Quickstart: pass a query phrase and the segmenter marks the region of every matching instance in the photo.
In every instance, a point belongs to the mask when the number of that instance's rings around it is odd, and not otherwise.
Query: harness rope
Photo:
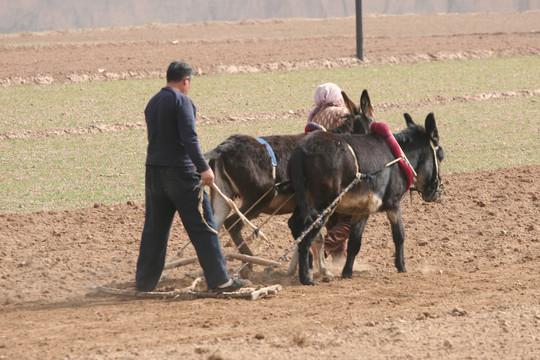
[[[439,166],[439,162],[437,156],[437,151],[439,148],[439,146],[435,146],[432,140],[430,138],[430,145],[433,151],[434,157],[435,165],[437,176],[437,177],[441,177],[440,176],[439,170],[440,172]]]
[[[262,231],[249,221],[240,211],[236,205],[233,200],[228,197],[223,193],[221,191],[214,182],[211,187],[225,200],[225,201],[237,214],[242,220],[252,228],[256,233],[261,235],[267,242],[268,240]]]
[[[265,225],[271,220],[273,216],[275,216],[278,211],[290,200],[296,195],[293,193],[283,202],[280,205],[273,213],[269,215],[265,221],[260,225],[258,229],[262,228]],[[248,242],[245,238],[244,241],[237,246],[235,250],[239,250],[241,246],[242,246]],[[255,230],[250,237],[252,238],[250,239],[254,239],[257,234]],[[240,219],[238,219],[228,230],[234,226]],[[249,211],[249,209],[246,213],[246,215]]]
[[[204,216],[203,202],[204,192],[205,191],[201,181],[193,190],[194,191],[199,188],[199,194],[198,199],[199,197],[199,202],[198,209],[204,223],[210,230],[216,234],[218,234],[218,231],[216,230],[208,224]]]
[[[251,207],[246,210],[245,214],[249,214],[250,211],[263,199],[270,193],[270,191],[282,184],[284,183],[277,183],[269,188]],[[236,225],[241,219],[242,218],[238,218],[230,227],[226,229],[228,231]],[[280,209],[283,205],[283,204],[278,208]],[[273,215],[276,213],[272,214]]]

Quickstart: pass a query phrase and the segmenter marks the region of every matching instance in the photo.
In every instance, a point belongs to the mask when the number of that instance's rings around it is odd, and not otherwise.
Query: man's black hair
[[[177,82],[182,81],[185,77],[189,77],[191,81],[193,74],[193,70],[190,65],[184,62],[178,61],[173,61],[169,66],[167,70],[166,78],[167,82]]]

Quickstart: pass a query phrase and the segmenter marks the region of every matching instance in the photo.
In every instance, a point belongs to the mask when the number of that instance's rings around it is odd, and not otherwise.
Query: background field
[[[0,357],[8,359],[133,359],[137,358],[240,359],[368,358],[504,358],[533,359],[540,351],[540,239],[537,221],[540,210],[540,144],[538,138],[540,83],[540,13],[375,17],[367,19],[367,59],[362,63],[353,58],[354,42],[347,19],[267,21],[150,27],[19,34],[0,38],[0,240]],[[198,131],[206,151],[234,132],[258,135],[301,132],[316,84],[335,81],[356,101],[364,88],[368,88],[378,120],[388,122],[394,132],[403,128],[403,112],[409,112],[418,123],[434,111],[447,158],[443,166],[444,196],[439,203],[425,203],[416,195],[403,199],[408,274],[397,274],[393,264],[394,248],[385,214],[377,214],[370,219],[352,280],[316,277],[318,287],[303,287],[281,267],[268,274],[257,266],[250,279],[254,286],[281,283],[283,292],[261,301],[221,300],[172,301],[109,297],[94,294],[87,286],[103,284],[120,288],[131,288],[144,216],[143,177],[146,140],[142,112],[148,99],[164,84],[163,71],[169,61],[184,56],[198,69],[191,95],[198,108]],[[272,219],[263,229],[271,241],[255,240],[251,245],[258,256],[277,260],[293,244],[283,215]],[[174,221],[167,259],[194,254],[180,221]],[[185,288],[201,270],[194,265],[172,271],[158,290]],[[226,232],[221,233],[224,253],[234,250]],[[228,268],[233,274],[240,265],[229,260]],[[340,265],[330,264],[333,273],[340,276]],[[321,25],[333,36],[321,36]],[[254,220],[259,225],[268,218]]]
[[[521,57],[350,68],[326,70],[305,70],[264,74],[235,74],[202,76],[197,78],[191,96],[198,107],[200,136],[204,151],[208,151],[234,132],[255,136],[301,132],[311,105],[312,90],[319,84],[328,81],[338,83],[357,103],[362,89],[367,88],[375,105],[377,120],[387,122],[396,133],[404,127],[403,112],[410,112],[420,124],[429,112],[435,113],[448,157],[444,167],[447,173],[475,171],[536,164],[540,161],[540,146],[537,140],[538,112],[540,73],[529,71],[540,66],[539,57]],[[4,155],[0,169],[6,178],[0,189],[0,211],[7,212],[72,209],[91,206],[95,203],[114,204],[129,201],[144,201],[143,170],[146,142],[143,111],[146,101],[164,84],[162,79],[141,80],[76,84],[24,85],[0,88],[0,118],[5,119],[0,125],[0,134],[11,141],[0,142],[0,152]]]

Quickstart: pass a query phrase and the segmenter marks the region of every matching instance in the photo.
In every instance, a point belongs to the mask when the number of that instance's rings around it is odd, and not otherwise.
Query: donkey
[[[262,136],[268,147],[252,136],[235,134],[226,139],[214,149],[204,155],[215,174],[215,183],[225,195],[232,199],[240,199],[241,203],[239,210],[250,220],[258,217],[261,213],[272,214],[283,214],[292,213],[296,206],[293,190],[289,182],[287,167],[290,156],[294,149],[307,134],[282,135]],[[351,113],[341,126],[329,131],[333,133],[368,133],[370,124],[374,121],[373,109],[367,90],[363,90],[358,108],[343,91],[342,93],[345,103]],[[243,254],[253,255],[241,233],[243,224],[236,212],[229,216],[230,206],[211,188],[211,202],[218,231],[224,225],[228,230],[235,244]],[[324,265],[323,251],[317,251],[319,271],[325,275],[331,275]],[[269,149],[273,152],[277,164],[273,165]],[[322,249],[323,243],[322,235],[317,244]]]
[[[430,113],[426,118],[424,127],[415,124],[409,114],[404,114],[407,126],[405,130],[391,137],[387,126],[383,123],[374,123],[371,127],[371,134],[364,135],[336,134],[325,132],[315,132],[305,137],[293,152],[289,162],[290,178],[296,193],[297,207],[288,222],[289,227],[295,239],[299,238],[303,231],[307,232],[298,244],[299,262],[299,279],[303,285],[315,285],[311,277],[308,251],[315,235],[319,232],[320,228],[307,229],[331,203],[342,194],[341,198],[334,210],[339,213],[349,214],[353,216],[347,249],[347,257],[342,273],[343,278],[352,278],[354,260],[360,249],[362,236],[370,214],[385,211],[390,222],[395,249],[395,265],[399,272],[406,272],[403,247],[405,236],[401,215],[401,201],[412,182],[415,187],[410,190],[417,190],[422,196],[423,200],[429,202],[438,200],[442,192],[442,181],[440,175],[440,163],[444,157],[443,149],[439,145],[439,137],[434,115]],[[386,126],[388,139],[395,139],[393,149],[384,137],[372,133],[376,124]],[[408,160],[392,165],[397,155],[393,150],[398,150],[401,154],[400,146]],[[353,180],[358,179],[357,174],[363,174],[364,178],[351,187]],[[326,222],[332,211],[322,217],[322,223]],[[351,188],[343,196],[342,191],[347,188]]]

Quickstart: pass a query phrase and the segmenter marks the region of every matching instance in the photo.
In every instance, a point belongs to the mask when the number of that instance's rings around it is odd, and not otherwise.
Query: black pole
[[[357,52],[357,56],[361,61],[365,60],[363,58],[363,40],[362,17],[362,0],[356,0],[356,38]]]

